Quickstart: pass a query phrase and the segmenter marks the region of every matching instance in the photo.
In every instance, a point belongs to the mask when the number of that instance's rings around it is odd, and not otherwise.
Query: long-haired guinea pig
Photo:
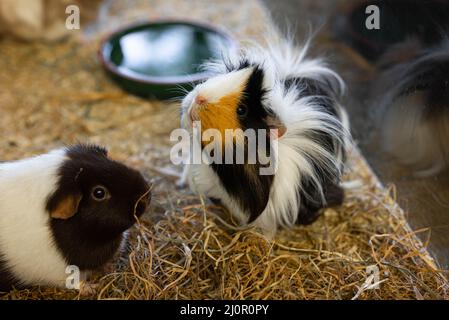
[[[424,49],[412,60],[392,67],[384,71],[378,85],[373,91],[373,103],[378,111],[377,118],[382,134],[382,144],[385,149],[403,164],[409,166],[419,176],[428,176],[439,172],[449,165],[449,40],[446,39],[435,47]]]
[[[238,55],[226,57],[219,61],[206,64],[205,69],[214,74],[211,78],[195,87],[182,101],[181,126],[191,132],[199,125],[201,134],[212,128],[222,133],[221,147],[225,150],[243,143],[246,160],[249,153],[247,138],[226,140],[226,130],[265,129],[266,135],[256,139],[261,143],[277,146],[276,169],[270,174],[260,174],[260,169],[268,165],[258,158],[253,164],[248,162],[231,164],[225,161],[197,163],[192,161],[186,165],[180,183],[187,182],[192,190],[213,200],[219,200],[242,225],[250,224],[260,228],[265,235],[273,235],[279,227],[289,227],[295,224],[310,224],[316,220],[322,208],[340,204],[345,196],[340,184],[346,148],[350,140],[347,114],[337,101],[345,87],[341,78],[320,59],[305,58],[308,45],[301,48],[293,46],[290,41],[282,41],[263,47],[255,46],[241,51]],[[202,136],[201,145],[204,151],[204,141]]]
[[[67,278],[66,269],[69,265],[77,266],[83,275],[100,267],[110,261],[122,242],[123,233],[136,222],[136,218],[142,215],[150,201],[150,189],[148,184],[140,173],[108,158],[105,148],[92,145],[76,145],[68,148],[53,151],[47,154],[13,162],[0,163],[0,290],[8,290],[11,286],[22,287],[31,285],[64,286]]]

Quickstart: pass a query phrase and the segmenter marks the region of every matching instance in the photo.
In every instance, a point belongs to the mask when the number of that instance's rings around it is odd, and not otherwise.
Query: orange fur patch
[[[221,98],[217,103],[208,103],[207,105],[200,107],[198,112],[199,118],[201,122],[201,129],[202,133],[208,129],[217,129],[221,134],[222,139],[226,138],[225,137],[225,129],[231,129],[233,130],[241,128],[240,127],[236,112],[237,107],[240,101],[243,89],[240,91]],[[206,142],[202,142],[204,146],[204,144],[208,144],[207,140]]]

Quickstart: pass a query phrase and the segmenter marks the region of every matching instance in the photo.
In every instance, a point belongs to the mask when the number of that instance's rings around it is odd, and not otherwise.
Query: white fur
[[[56,247],[49,224],[50,216],[45,207],[47,198],[55,191],[57,183],[57,172],[65,158],[65,150],[58,150],[44,155],[19,161],[0,164],[0,253],[7,266],[14,276],[24,284],[31,285],[43,285],[64,286],[67,275],[65,271],[68,264]]]
[[[218,103],[221,98],[235,92],[238,92],[249,77],[251,73],[251,69],[244,69],[239,71],[223,74],[218,75],[210,79],[205,83],[199,84],[195,89],[195,93],[206,98],[209,103]]]
[[[293,88],[287,91],[281,81],[289,77],[306,77],[318,80],[326,79],[338,94],[343,92],[344,84],[340,77],[320,59],[306,59],[307,44],[304,48],[296,48],[287,41],[268,42],[267,48],[256,46],[243,51],[241,57],[227,57],[226,64],[221,60],[207,64],[205,68],[219,75],[198,86],[202,92],[213,92],[214,99],[224,96],[233,88],[240,87],[247,77],[237,75],[241,71],[227,72],[226,65],[238,65],[240,60],[244,58],[262,67],[264,71],[264,87],[268,90],[264,102],[265,106],[273,111],[287,128],[286,134],[278,140],[278,169],[275,175],[268,203],[261,215],[254,221],[254,225],[261,228],[266,235],[274,235],[278,226],[289,227],[296,222],[300,205],[297,191],[304,176],[308,177],[321,190],[320,180],[312,165],[312,161],[320,163],[323,168],[329,168],[341,175],[343,149],[350,145],[349,125],[348,118],[343,108],[337,105],[340,120],[320,110],[311,97],[298,98],[298,88]],[[186,165],[184,176],[188,177],[190,186],[195,192],[220,199],[243,224],[248,221],[248,215],[244,213],[232,198],[227,194],[218,177],[206,163],[201,165]],[[307,133],[316,128],[329,133],[341,148],[336,154],[330,154],[320,145],[307,137]],[[185,112],[191,105],[199,89],[194,89],[182,103],[183,112],[182,125],[190,129]],[[227,83],[231,78],[236,83]]]

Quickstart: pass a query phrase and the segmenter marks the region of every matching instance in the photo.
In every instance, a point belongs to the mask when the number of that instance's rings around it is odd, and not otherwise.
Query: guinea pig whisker
[[[187,95],[189,92],[189,90],[183,86],[179,84],[174,88],[173,89],[169,89],[169,91],[176,93],[178,92],[184,94],[182,95]],[[182,99],[181,96],[180,98]]]
[[[177,103],[181,102],[182,98],[183,97],[173,97],[166,100],[170,103]]]

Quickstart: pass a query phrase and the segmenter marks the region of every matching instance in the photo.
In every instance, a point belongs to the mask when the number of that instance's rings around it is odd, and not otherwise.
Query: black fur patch
[[[107,153],[105,149],[95,146],[78,145],[67,149],[68,160],[65,161],[60,169],[58,186],[56,191],[48,200],[46,207],[49,213],[56,208],[59,202],[69,195],[80,192],[83,196],[76,214],[67,220],[59,219],[51,219],[50,224],[56,244],[63,255],[67,260],[69,264],[76,265],[81,269],[95,269],[107,263],[113,256],[119,247],[122,237],[122,233],[133,225],[135,221],[134,214],[134,208],[138,199],[150,188],[140,173],[106,157]],[[99,203],[91,197],[92,189],[99,185],[106,187],[112,197]],[[150,199],[149,195],[143,202],[139,203],[136,213],[137,217],[143,214]]]
[[[433,80],[429,87],[429,90],[427,94],[427,100],[429,101],[429,105],[439,109],[443,109],[447,111],[449,104],[449,60],[445,64],[441,64],[440,66],[436,68],[437,70],[435,73]]]
[[[256,129],[264,129],[268,130],[266,120],[269,115],[266,109],[263,105],[264,96],[267,92],[263,87],[264,71],[255,65],[251,74],[247,82],[243,91],[239,106],[247,109],[247,114],[243,116],[237,115],[242,129],[245,130],[249,128]]]
[[[274,176],[272,175],[260,175],[258,170],[261,167],[257,165],[232,164],[211,164],[212,169],[215,171],[227,192],[238,202],[245,212],[249,214],[249,223],[255,220],[263,211],[268,203],[270,191]]]
[[[242,208],[249,216],[249,222],[254,221],[263,211],[268,203],[270,191],[274,176],[270,175],[260,175],[259,171],[262,166],[257,155],[256,164],[248,164],[248,148],[245,148],[245,164],[212,164],[211,166],[218,176],[227,192],[239,203]],[[262,69],[257,66],[252,66],[246,61],[242,61],[238,69],[252,67],[253,71],[246,84],[240,101],[238,107],[247,109],[244,115],[237,114],[241,129],[245,131],[247,129],[262,129],[269,130],[266,120],[269,115],[262,103],[265,93],[263,86],[263,82],[264,74]],[[265,145],[270,149],[270,141],[268,135],[264,135]],[[234,160],[236,160],[235,153],[236,149],[234,145]],[[256,132],[256,139],[260,139],[259,138]],[[259,145],[259,141],[255,142]]]
[[[337,206],[342,204],[344,199],[344,191],[336,182],[328,181],[323,182],[322,186],[325,199],[325,203],[323,203],[321,196],[316,187],[311,182],[306,180],[303,184],[303,190],[300,194],[300,206],[297,223],[303,225],[308,225],[316,221],[320,215],[322,209],[328,207]]]

